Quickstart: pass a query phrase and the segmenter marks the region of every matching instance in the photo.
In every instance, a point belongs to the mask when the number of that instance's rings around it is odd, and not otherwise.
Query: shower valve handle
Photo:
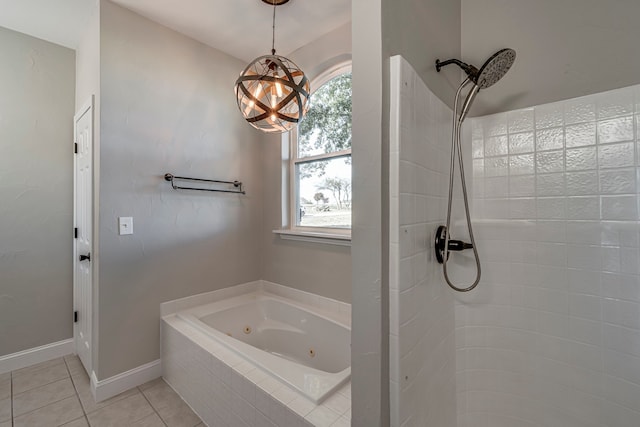
[[[451,251],[460,251],[473,248],[473,245],[470,243],[464,242],[460,240],[449,240],[448,245],[448,249]]]

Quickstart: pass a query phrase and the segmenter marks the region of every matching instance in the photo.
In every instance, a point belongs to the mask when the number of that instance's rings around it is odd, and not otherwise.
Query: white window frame
[[[309,237],[303,240],[329,239],[326,243],[344,245],[348,245],[351,238],[351,226],[347,228],[309,227],[297,225],[297,213],[299,209],[297,197],[298,187],[296,168],[297,165],[325,159],[336,159],[351,156],[351,148],[345,150],[298,158],[298,127],[296,126],[290,131],[289,146],[289,192],[288,196],[289,218],[290,229],[280,233],[281,237],[292,239],[295,235]],[[332,79],[340,75],[351,72],[353,64],[349,61],[338,65],[322,73],[311,81],[311,88],[319,88]]]

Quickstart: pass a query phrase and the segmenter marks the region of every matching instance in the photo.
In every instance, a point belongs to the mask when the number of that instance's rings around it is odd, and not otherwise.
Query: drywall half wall
[[[461,51],[461,0],[408,0],[404,1],[390,0],[382,0],[382,18],[383,46],[385,51],[390,55],[401,55],[407,60],[433,93],[452,108],[456,88],[461,82],[459,69],[453,66],[446,68],[439,74],[435,68],[435,59],[459,58]]]
[[[238,111],[232,85],[245,63],[177,33],[110,2],[103,0],[101,10],[101,61],[100,222],[99,333],[98,380],[104,379],[159,358],[159,304],[164,301],[260,279],[260,235],[262,220],[262,134],[247,125]],[[247,195],[172,190],[162,176],[168,172],[180,176],[243,181]],[[118,235],[119,216],[133,216],[134,235]]]
[[[388,391],[389,387],[388,358],[388,297],[388,284],[383,270],[388,267],[388,259],[385,255],[385,247],[388,243],[383,233],[383,226],[388,220],[383,211],[383,200],[389,195],[383,186],[384,161],[388,161],[388,146],[384,146],[384,121],[388,127],[388,110],[383,109],[384,82],[381,15],[382,9],[381,0],[352,0],[353,96],[352,148],[353,160],[352,279],[352,426],[357,427],[389,426]]]
[[[289,171],[288,150],[290,139],[288,134],[281,137],[269,137],[264,146],[264,210],[265,214],[262,234],[264,243],[263,260],[263,279],[346,302],[351,302],[351,255],[349,247],[331,245],[313,242],[301,242],[282,239],[271,231],[287,226]],[[315,77],[333,67],[351,59],[351,23],[333,31],[287,56],[303,69],[312,82]]]
[[[0,27],[0,50],[2,57],[0,64],[0,171],[0,356],[66,339],[72,338],[72,240],[73,130],[75,67],[75,54],[73,50]]]

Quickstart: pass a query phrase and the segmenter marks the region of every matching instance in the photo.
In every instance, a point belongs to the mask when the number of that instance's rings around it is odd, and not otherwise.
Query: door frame
[[[92,236],[90,246],[90,252],[93,258],[97,258],[94,252],[95,242],[94,200],[95,184],[95,166],[94,162],[95,152],[95,108],[94,104],[95,96],[91,95],[87,101],[80,107],[74,115],[73,124],[73,139],[74,147],[78,141],[76,124],[79,119],[89,111],[90,116],[91,176],[91,182],[89,186],[91,190],[91,195],[89,203],[92,209],[91,220]],[[91,334],[90,354],[88,358],[88,364],[90,365],[85,367],[89,376],[91,376],[93,370],[94,348],[95,339],[93,334],[94,306],[94,260],[92,259],[91,273],[89,278],[90,282],[90,289],[91,301],[89,305],[91,312],[87,317]],[[74,314],[77,309],[77,300],[78,296],[76,290],[77,283],[76,272],[76,265],[79,261],[78,259],[77,242],[74,237],[72,247],[73,259],[73,308]],[[73,159],[73,228],[77,227],[77,220],[76,216],[77,212],[76,192],[77,188],[77,156],[74,148],[72,151]],[[73,341],[74,351],[77,355],[78,331],[78,323],[73,321]]]

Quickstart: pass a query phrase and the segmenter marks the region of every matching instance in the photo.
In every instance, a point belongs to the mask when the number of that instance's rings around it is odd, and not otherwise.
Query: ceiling
[[[199,41],[248,62],[258,56],[270,53],[272,28],[273,7],[259,0],[112,0],[117,4]],[[71,48],[75,49],[98,0],[0,0],[0,27],[4,27]],[[279,53],[286,55],[327,33],[351,21],[351,0],[292,0],[276,9],[276,48]]]
[[[420,52],[425,49],[423,33],[416,33],[414,25],[432,27],[436,32],[450,21],[461,21],[461,59],[479,66],[498,48],[513,47],[519,55],[511,71],[497,84],[478,97],[471,111],[471,115],[482,115],[556,101],[640,83],[640,56],[638,52],[640,4],[639,0],[457,0],[461,5],[453,17],[437,8],[451,0],[414,0],[391,5],[396,9],[404,5],[414,5],[410,10],[411,24],[403,20],[396,25],[407,30],[406,39],[402,39],[402,46],[409,46]],[[247,62],[270,51],[272,7],[259,0],[112,0],[118,4],[195,39]],[[0,27],[8,28],[72,48],[76,46],[99,0],[0,0]],[[351,0],[292,0],[287,4],[277,7],[276,26],[276,49],[285,56],[351,20]],[[435,47],[447,44],[438,38]]]
[[[273,7],[259,0],[113,0],[115,3],[210,46],[248,62],[256,57],[270,53],[271,43]],[[286,55],[327,33],[351,21],[351,0],[292,0],[288,3],[276,8],[276,49],[281,55]]]
[[[0,26],[58,44],[73,49],[77,48],[80,37],[84,31],[98,0],[0,0]]]

